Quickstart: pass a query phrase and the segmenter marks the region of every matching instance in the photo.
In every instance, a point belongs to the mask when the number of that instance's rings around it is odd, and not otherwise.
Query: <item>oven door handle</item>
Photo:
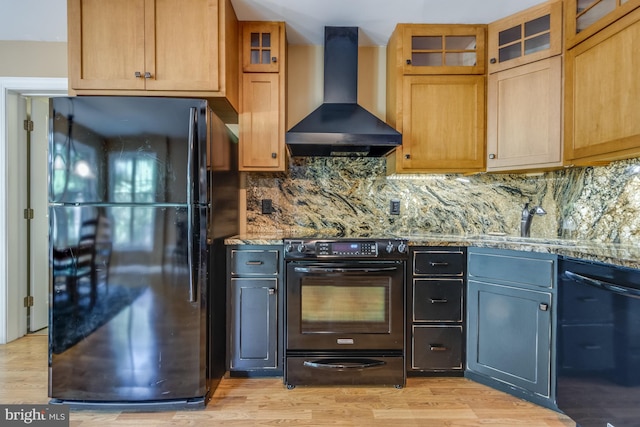
[[[303,366],[317,369],[338,370],[358,370],[374,368],[383,366],[387,363],[385,361],[369,359],[341,360],[339,359],[325,359],[327,360],[304,361]]]
[[[571,271],[565,271],[566,277],[579,283],[607,290],[621,295],[628,296],[635,298],[640,298],[640,291],[632,288],[625,287],[601,280],[585,276],[575,273]]]
[[[371,273],[378,272],[395,271],[400,267],[396,266],[391,267],[381,267],[359,268],[346,268],[324,267],[294,267],[294,271],[300,273]]]

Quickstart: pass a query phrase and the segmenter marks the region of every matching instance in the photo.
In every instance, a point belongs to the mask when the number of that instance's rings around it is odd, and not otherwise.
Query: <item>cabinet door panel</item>
[[[468,281],[468,365],[468,369],[545,396],[550,396],[551,335],[551,294],[473,281]]]
[[[566,103],[567,109],[565,119],[566,134],[565,141],[565,159],[569,160],[596,156],[603,160],[632,157],[640,152],[640,80],[637,72],[640,67],[640,10],[636,10],[616,23],[567,52],[566,65]],[[624,150],[633,150],[624,154]]]
[[[145,32],[146,50],[146,71],[151,73],[151,78],[146,79],[146,90],[192,90],[215,91],[219,90],[218,48],[218,0],[146,0],[146,28]]]
[[[69,0],[68,5],[68,37],[70,61],[69,68],[69,84],[72,89],[144,89],[144,78],[134,76],[137,71],[144,75],[145,65],[144,40],[145,0]]]
[[[403,169],[420,169],[479,170],[484,169],[485,101],[485,91],[484,76],[404,76],[403,93],[403,154],[402,165]]]
[[[283,157],[281,141],[284,141],[284,137],[281,133],[282,127],[278,125],[280,116],[280,103],[279,74],[273,73],[245,73],[243,77],[242,98],[242,110],[239,118],[240,122],[240,170],[251,170],[255,168],[280,168]]]
[[[487,151],[488,155],[487,170],[499,170],[525,168],[537,168],[545,166],[562,166],[562,160],[562,57],[554,57],[489,75],[488,80],[487,125]]]
[[[247,279],[240,278],[231,280],[232,324],[231,349],[232,357],[230,369],[277,368],[277,346],[278,342],[277,331],[277,279]]]

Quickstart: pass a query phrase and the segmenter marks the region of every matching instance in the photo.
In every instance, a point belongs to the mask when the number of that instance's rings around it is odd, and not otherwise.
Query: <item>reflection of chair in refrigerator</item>
[[[188,248],[187,223],[184,221],[178,221],[176,225],[176,244],[173,250],[173,264],[172,269],[175,273],[176,266],[179,269],[183,267],[187,264],[188,260]]]
[[[75,306],[84,305],[80,298],[82,294],[80,286],[85,283],[89,283],[89,306],[93,307],[96,301],[98,289],[98,272],[104,272],[105,286],[108,279],[108,266],[111,255],[111,249],[110,232],[107,240],[102,234],[99,242],[97,238],[100,226],[104,228],[105,224],[98,219],[84,221],[81,226],[79,240],[76,246],[53,249],[53,276],[56,293],[66,293],[71,303]]]
[[[96,271],[96,276],[97,284],[104,283],[106,292],[108,292],[109,268],[112,251],[112,241],[111,224],[108,218],[103,215],[99,215],[96,226],[95,249],[95,256],[94,263]]]

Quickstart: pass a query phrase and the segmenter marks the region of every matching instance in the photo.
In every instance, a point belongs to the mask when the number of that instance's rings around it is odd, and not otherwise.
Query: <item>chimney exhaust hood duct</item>
[[[357,104],[358,42],[358,27],[325,27],[324,74],[324,103],[286,133],[286,143],[292,156],[383,156],[392,151],[402,143],[402,135],[390,126],[362,107]]]

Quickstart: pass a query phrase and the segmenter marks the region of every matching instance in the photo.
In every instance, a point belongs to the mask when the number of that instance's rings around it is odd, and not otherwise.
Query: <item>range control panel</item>
[[[402,239],[347,239],[325,240],[303,239],[285,239],[284,244],[285,254],[285,258],[290,259],[343,258],[368,258],[401,259],[406,258],[408,250],[407,245],[407,241]]]

